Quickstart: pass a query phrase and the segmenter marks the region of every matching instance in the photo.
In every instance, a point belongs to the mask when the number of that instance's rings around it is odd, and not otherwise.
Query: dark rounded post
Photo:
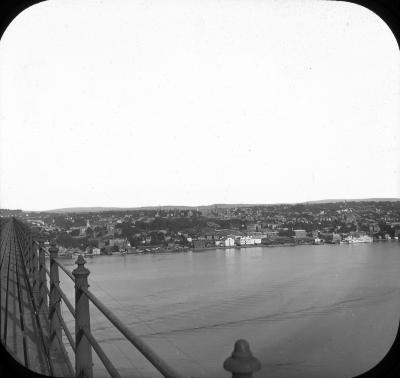
[[[250,350],[249,343],[245,340],[241,339],[236,341],[231,357],[226,359],[223,365],[224,369],[232,373],[232,378],[253,378],[253,373],[261,369],[261,364],[258,359],[253,356]]]
[[[45,252],[43,248],[43,240],[39,238],[39,289],[40,293],[39,308],[40,311],[47,312],[48,310],[47,287],[47,281],[45,261]]]
[[[58,266],[55,261],[58,256],[58,248],[53,240],[49,249],[50,255],[50,295],[49,308],[50,330],[50,346],[55,349],[57,349],[58,339],[61,340],[61,325],[58,317],[57,312],[61,313],[60,308],[60,302],[61,298],[55,286],[59,284],[59,275]]]
[[[84,334],[82,330],[84,328],[90,332],[90,321],[89,300],[87,296],[82,292],[82,288],[86,289],[89,287],[88,282],[88,276],[90,272],[84,265],[86,262],[81,254],[79,255],[75,263],[78,265],[72,272],[75,278],[75,342],[76,350],[75,357],[76,377],[92,378],[93,376],[92,351],[91,346]]]

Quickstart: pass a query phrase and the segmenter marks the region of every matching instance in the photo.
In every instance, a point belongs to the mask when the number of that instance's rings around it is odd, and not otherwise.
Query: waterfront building
[[[240,237],[239,241],[239,245],[254,245],[256,240],[251,237],[247,236],[242,236],[244,237]]]
[[[116,246],[121,247],[125,247],[127,242],[126,239],[118,238],[114,238],[116,239],[110,239],[109,242],[109,246],[111,247]]]
[[[296,239],[301,238],[305,238],[307,237],[306,232],[305,230],[293,230],[294,232],[294,236]]]
[[[327,243],[330,243],[337,244],[341,242],[342,238],[339,234],[335,233],[321,233],[321,239]]]
[[[278,236],[279,231],[278,233],[278,231],[270,230],[266,230],[264,233],[266,238],[270,240],[273,240],[277,238]]]
[[[225,241],[225,246],[228,247],[233,247],[235,244],[235,239],[232,237],[228,237]]]
[[[197,249],[206,248],[207,241],[204,239],[196,239],[198,240],[193,240],[193,245],[194,249]]]

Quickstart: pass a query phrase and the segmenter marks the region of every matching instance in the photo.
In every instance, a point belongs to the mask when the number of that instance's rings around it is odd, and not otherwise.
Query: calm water
[[[231,353],[235,340],[242,338],[247,339],[255,356],[262,362],[262,370],[255,376],[282,377],[349,377],[363,373],[381,360],[392,344],[396,333],[400,314],[400,242],[394,241],[367,244],[235,249],[158,255],[103,256],[88,260],[90,290],[122,319],[136,334],[140,335],[177,370],[188,377],[230,377],[222,368],[223,360]],[[155,370],[92,305],[91,312],[91,325],[94,335],[123,376],[160,377]],[[73,283],[60,271],[62,285],[69,298],[73,300]],[[107,377],[107,373],[93,352],[95,367],[95,377]],[[75,329],[65,307],[63,311],[70,329]],[[74,264],[68,260],[62,260],[72,269]]]

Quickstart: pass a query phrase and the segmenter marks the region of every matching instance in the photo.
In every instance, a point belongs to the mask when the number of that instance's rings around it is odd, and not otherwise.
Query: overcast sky
[[[39,210],[79,206],[199,205],[217,203],[262,203],[295,202],[334,198],[400,197],[400,54],[394,37],[387,25],[370,10],[349,3],[322,1],[214,1],[170,0],[144,1],[50,1],[28,8],[16,18],[4,33],[0,46],[0,207]]]

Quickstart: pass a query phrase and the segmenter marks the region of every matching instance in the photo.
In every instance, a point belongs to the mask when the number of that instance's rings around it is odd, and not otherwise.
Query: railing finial
[[[86,264],[86,260],[84,259],[83,255],[80,254],[75,262],[76,265],[77,263],[77,267],[73,270],[72,274],[75,276],[77,275],[81,276],[85,276],[89,275],[90,271],[86,268],[83,266]]]
[[[244,377],[250,378],[253,376],[253,372],[255,372],[261,369],[261,364],[259,360],[252,355],[249,344],[246,340],[242,339],[236,341],[231,357],[226,359],[223,365],[224,369],[232,373],[232,378],[239,377],[246,378]]]

